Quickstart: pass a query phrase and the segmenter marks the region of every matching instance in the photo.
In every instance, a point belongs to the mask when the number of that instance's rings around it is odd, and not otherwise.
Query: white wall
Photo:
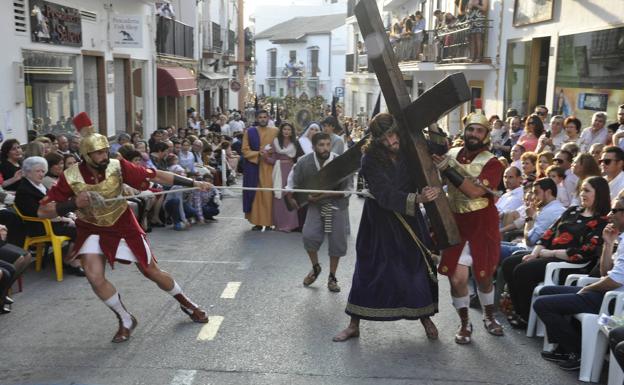
[[[330,34],[308,35],[303,42],[284,44],[273,44],[267,39],[256,40],[256,92],[260,93],[260,85],[264,85],[265,94],[269,97],[269,87],[266,79],[268,72],[268,57],[267,50],[275,48],[277,73],[278,78],[282,75],[281,70],[289,61],[289,54],[291,50],[297,51],[297,61],[302,61],[306,67],[306,76],[308,72],[308,47],[319,46],[319,63],[320,71],[318,79],[323,86],[318,91],[326,100],[330,101],[335,87],[342,86],[344,78],[346,39],[346,26],[340,26]],[[280,85],[278,81],[275,96],[279,96]],[[283,94],[286,95],[286,89]]]
[[[82,49],[103,52],[106,61],[113,60],[113,54],[128,54],[133,59],[148,60],[146,78],[154,81],[145,83],[144,101],[145,105],[144,128],[151,131],[156,125],[154,58],[154,48],[155,28],[152,13],[153,9],[150,5],[132,1],[114,0],[106,1],[112,5],[112,9],[108,12],[99,0],[58,0],[54,2],[71,7],[91,11],[97,14],[97,22],[82,21],[82,47],[72,47],[30,42],[30,20],[27,18],[27,33],[14,32],[13,9],[10,5],[0,17],[0,32],[5,38],[3,49],[3,56],[0,62],[0,83],[6,85],[4,92],[0,93],[0,128],[5,138],[12,137],[25,143],[27,126],[25,103],[15,103],[17,89],[24,85],[17,86],[12,67],[13,62],[22,62],[22,50],[29,50],[53,52],[80,55]],[[108,42],[107,27],[109,14],[144,15],[143,24],[143,48],[128,49],[114,48]],[[114,120],[114,94],[106,93],[107,113],[107,133],[112,136],[115,132]],[[78,110],[84,109],[84,92],[82,70],[82,60],[77,60],[77,79],[76,90],[78,94]]]

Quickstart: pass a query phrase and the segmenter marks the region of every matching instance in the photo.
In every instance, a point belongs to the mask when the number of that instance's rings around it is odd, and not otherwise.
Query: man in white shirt
[[[546,150],[553,152],[558,151],[567,139],[567,135],[563,129],[563,124],[564,118],[560,115],[556,115],[552,117],[550,124],[550,131],[545,131],[540,137],[535,152],[539,153]]]
[[[612,138],[612,144],[618,146],[624,150],[624,135],[624,103],[618,107],[617,117],[617,121],[614,125],[614,129],[615,133]]]
[[[607,117],[606,113],[602,112],[595,112],[592,118],[592,125],[582,130],[579,141],[580,152],[589,152],[589,147],[595,143],[599,143],[606,144],[608,139],[608,131],[605,125],[606,123]]]
[[[521,157],[524,152],[526,152],[526,148],[520,144],[516,144],[512,146],[510,153],[511,161],[512,161],[510,166],[516,167],[517,169],[521,170],[522,166]]]
[[[496,203],[496,206],[499,212],[499,216],[502,216],[504,213],[514,211],[523,204],[523,192],[521,171],[517,168],[513,166],[509,166],[504,173],[503,178],[506,191],[499,199]]]
[[[600,262],[601,280],[582,288],[570,286],[546,286],[540,292],[540,297],[536,299],[533,308],[546,326],[549,343],[558,343],[558,347],[553,351],[542,351],[542,357],[547,360],[559,363],[560,368],[566,370],[576,370],[580,368],[581,336],[576,327],[570,321],[569,316],[578,313],[589,313],[598,314],[605,293],[614,290],[624,290],[624,237],[621,233],[624,229],[624,197],[620,196],[612,202],[612,209],[609,215],[611,223],[605,227],[602,237],[604,241]],[[616,240],[618,240],[616,255],[612,256]]]
[[[623,169],[624,165],[624,150],[616,146],[609,146],[603,149],[599,162],[601,170],[605,178],[609,184],[611,199],[615,199],[624,188],[624,173]]]
[[[230,130],[233,134],[237,132],[243,132],[245,127],[244,123],[241,119],[241,114],[237,112],[233,112],[232,114],[233,120],[229,122],[230,128]]]

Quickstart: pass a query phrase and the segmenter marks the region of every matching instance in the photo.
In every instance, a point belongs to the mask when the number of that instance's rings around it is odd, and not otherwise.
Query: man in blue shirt
[[[534,182],[532,189],[534,204],[530,204],[526,209],[526,222],[524,234],[524,245],[508,242],[501,242],[501,261],[510,256],[515,252],[522,251],[530,252],[532,248],[541,237],[546,230],[558,219],[565,210],[563,206],[557,198],[557,185],[551,178],[542,178]],[[537,207],[540,207],[539,212]]]

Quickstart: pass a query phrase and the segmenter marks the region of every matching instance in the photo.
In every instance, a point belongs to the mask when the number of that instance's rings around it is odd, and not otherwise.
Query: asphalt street
[[[218,221],[181,232],[157,228],[150,235],[150,242],[162,267],[173,274],[187,294],[209,312],[212,321],[206,326],[192,323],[172,298],[142,276],[134,266],[118,266],[106,275],[117,287],[128,309],[140,323],[128,343],[113,345],[110,341],[118,326],[112,312],[95,296],[84,278],[67,275],[61,284],[55,281],[51,262],[40,274],[29,270],[24,280],[24,292],[15,294],[12,314],[0,316],[0,384],[178,385],[281,384],[577,384],[577,372],[565,372],[540,358],[541,339],[528,339],[523,333],[506,327],[506,337],[492,337],[482,328],[480,311],[470,310],[475,329],[472,346],[459,346],[452,341],[458,320],[451,306],[446,277],[440,279],[440,312],[434,319],[440,331],[439,341],[428,341],[419,322],[402,321],[381,323],[362,322],[361,338],[342,343],[331,342],[332,336],[346,326],[348,319],[344,312],[355,260],[355,238],[363,200],[353,197],[350,208],[352,228],[348,256],[343,259],[337,276],[343,292],[335,294],[326,290],[328,259],[324,250],[321,254],[322,275],[312,287],[304,288],[301,281],[310,268],[299,233],[254,232],[243,218],[240,198],[226,198]]]

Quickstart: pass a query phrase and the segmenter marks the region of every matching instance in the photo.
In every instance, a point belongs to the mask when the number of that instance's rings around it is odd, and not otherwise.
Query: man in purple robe
[[[441,190],[427,186],[417,195],[413,177],[408,171],[405,157],[401,151],[396,122],[390,114],[380,113],[370,123],[372,138],[365,148],[361,171],[374,198],[366,198],[356,242],[357,259],[346,311],[351,318],[349,326],[334,337],[333,341],[340,342],[359,336],[359,320],[388,321],[406,319],[411,320],[420,319],[428,338],[436,339],[438,335],[437,328],[429,317],[438,312],[438,290],[436,269],[429,250],[431,242],[427,225],[421,213],[419,204],[432,201],[438,197]]]

